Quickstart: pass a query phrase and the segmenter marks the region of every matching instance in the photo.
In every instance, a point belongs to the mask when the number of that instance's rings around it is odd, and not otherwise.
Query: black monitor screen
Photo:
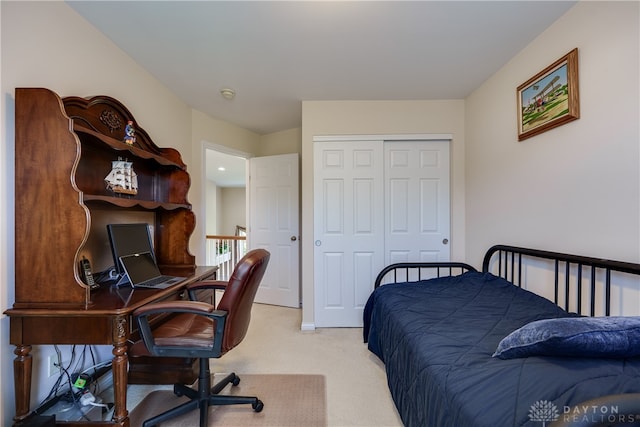
[[[132,224],[108,224],[107,229],[113,257],[115,270],[119,274],[123,274],[124,272],[119,260],[123,256],[147,252],[154,253],[148,223],[134,223]]]

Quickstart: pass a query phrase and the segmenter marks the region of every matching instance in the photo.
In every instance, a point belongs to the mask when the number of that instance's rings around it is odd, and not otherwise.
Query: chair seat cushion
[[[214,321],[209,318],[192,314],[178,314],[154,329],[154,333],[155,341],[157,346],[183,347],[188,354],[188,348],[197,349],[208,349],[213,348],[214,334]],[[150,354],[142,341],[138,341],[128,351],[133,356],[145,356]]]

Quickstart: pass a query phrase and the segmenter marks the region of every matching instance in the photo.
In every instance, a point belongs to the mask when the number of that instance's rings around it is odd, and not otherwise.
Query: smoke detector
[[[228,88],[224,88],[220,90],[221,95],[226,99],[228,100],[232,100],[235,96],[235,91],[232,89]]]

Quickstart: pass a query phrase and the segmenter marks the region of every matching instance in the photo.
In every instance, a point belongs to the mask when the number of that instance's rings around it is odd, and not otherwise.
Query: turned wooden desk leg
[[[123,425],[128,425],[128,411],[126,405],[128,359],[127,355],[126,336],[125,330],[127,322],[125,318],[120,317],[115,319],[115,332],[113,349],[112,352],[114,357],[112,363],[112,367],[114,394],[114,410],[113,421],[117,423],[121,423],[126,420],[127,422]]]
[[[16,357],[14,360],[14,383],[15,399],[16,415],[14,418],[15,424],[29,416],[32,370],[32,358],[31,353],[32,345],[17,345],[14,351]]]

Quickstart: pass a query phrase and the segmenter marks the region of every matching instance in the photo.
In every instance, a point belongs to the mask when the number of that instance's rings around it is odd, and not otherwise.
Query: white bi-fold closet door
[[[450,231],[450,205],[449,166],[450,135],[412,137],[314,137],[314,318],[315,327],[362,327],[363,308],[372,290],[376,275],[386,264],[410,261],[448,261],[450,257],[449,243]]]

